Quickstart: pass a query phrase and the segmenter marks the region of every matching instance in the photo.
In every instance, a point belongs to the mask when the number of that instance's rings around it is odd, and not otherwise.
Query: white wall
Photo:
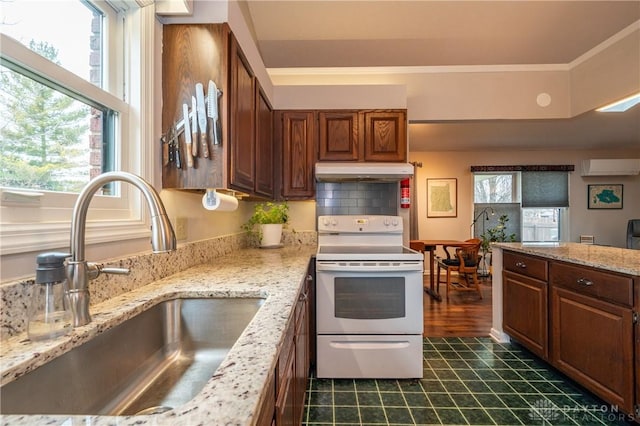
[[[417,192],[419,235],[420,239],[469,239],[471,231],[470,226],[473,220],[473,177],[469,167],[473,165],[497,165],[572,164],[576,165],[576,171],[570,173],[570,241],[578,242],[580,234],[594,235],[596,244],[611,245],[621,247],[626,245],[626,226],[629,219],[640,218],[640,176],[594,177],[580,177],[581,160],[592,158],[628,158],[639,153],[628,151],[613,152],[591,151],[500,151],[496,152],[472,151],[468,152],[410,152],[410,161],[422,162],[423,167],[418,169],[415,181],[417,185]],[[426,178],[456,178],[458,187],[458,216],[454,218],[426,218]],[[587,210],[587,185],[595,183],[619,183],[624,185],[624,197],[623,210]]]

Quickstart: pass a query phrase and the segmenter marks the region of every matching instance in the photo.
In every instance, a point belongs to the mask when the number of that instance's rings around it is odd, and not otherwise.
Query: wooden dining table
[[[438,246],[447,247],[455,247],[455,248],[473,245],[473,243],[459,240],[410,240],[410,248],[417,251],[424,252],[429,252],[430,272],[430,284],[429,288],[424,290],[433,298],[438,301],[442,300],[441,296],[436,288],[436,284],[435,280],[440,278],[435,276],[435,252]]]

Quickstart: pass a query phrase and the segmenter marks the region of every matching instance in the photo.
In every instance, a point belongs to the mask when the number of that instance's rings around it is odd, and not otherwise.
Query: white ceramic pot
[[[262,236],[260,244],[261,247],[271,247],[280,245],[282,235],[282,231],[283,225],[281,224],[260,224]]]

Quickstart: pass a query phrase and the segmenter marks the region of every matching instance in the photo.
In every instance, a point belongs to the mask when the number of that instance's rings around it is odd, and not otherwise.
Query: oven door
[[[419,261],[394,262],[368,261],[317,261],[316,262],[317,334],[421,334],[423,330],[423,264]]]

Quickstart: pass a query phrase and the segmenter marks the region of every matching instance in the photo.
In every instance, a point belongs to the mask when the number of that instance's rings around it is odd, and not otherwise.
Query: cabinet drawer
[[[548,281],[548,262],[545,260],[527,255],[512,253],[514,252],[504,251],[503,256],[503,268],[506,270],[521,274],[526,276],[544,281]]]
[[[579,293],[631,307],[633,306],[633,281],[631,277],[617,274],[610,272],[597,270],[584,266],[576,266],[553,261],[550,268],[551,283],[555,286],[567,288]]]

